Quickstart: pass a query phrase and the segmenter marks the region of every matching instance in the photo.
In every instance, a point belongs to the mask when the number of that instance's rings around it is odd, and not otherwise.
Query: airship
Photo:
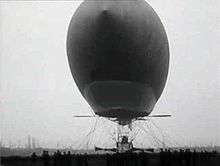
[[[85,0],[78,8],[74,14],[70,22],[67,35],[67,40],[66,44],[68,60],[72,75],[78,88],[82,95],[91,107],[96,115],[107,118],[114,118],[120,125],[127,125],[133,120],[141,117],[145,117],[150,115],[154,108],[163,91],[167,78],[169,66],[169,48],[168,39],[163,25],[159,17],[150,5],[145,0],[132,0],[128,1],[120,0],[105,0],[93,1]]]

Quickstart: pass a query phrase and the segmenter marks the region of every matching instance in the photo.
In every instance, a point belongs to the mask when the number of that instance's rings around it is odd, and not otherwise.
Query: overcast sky
[[[95,119],[73,119],[73,115],[92,114],[88,105],[79,92],[72,78],[68,64],[66,52],[66,35],[69,22],[74,12],[81,1],[54,1],[48,2],[0,1],[0,94],[1,138],[4,144],[10,142],[24,144],[27,140],[27,135],[29,134],[39,139],[41,145],[49,147],[56,147],[57,143],[77,147],[85,137],[95,123]],[[166,29],[169,41],[171,54],[169,75],[165,89],[152,114],[161,114],[165,113],[172,114],[172,118],[160,119],[154,119],[154,122],[164,131],[166,131],[170,141],[177,142],[178,145],[209,145],[213,144],[220,145],[220,31],[220,0],[186,0],[182,1],[178,0],[146,0],[153,7],[160,17]],[[113,147],[114,143],[109,138],[108,132],[104,133],[107,135],[101,135],[101,130],[108,130],[111,123],[107,121],[99,121],[100,132],[97,132],[93,141],[95,144],[100,145],[106,143],[103,141],[109,141],[108,145]],[[137,146],[150,144],[146,137],[146,134],[140,133],[135,143]],[[104,138],[100,143],[100,137]]]

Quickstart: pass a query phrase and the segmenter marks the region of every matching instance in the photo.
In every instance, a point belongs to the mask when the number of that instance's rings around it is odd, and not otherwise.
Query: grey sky
[[[3,142],[11,141],[16,143],[20,140],[24,141],[29,134],[41,140],[42,145],[50,147],[55,147],[57,142],[69,145],[77,143],[77,140],[82,140],[96,120],[92,119],[73,119],[72,115],[90,114],[89,106],[80,94],[71,76],[67,60],[65,44],[68,25],[73,14],[81,1],[54,1],[48,2],[0,1],[0,97],[1,135]],[[183,1],[177,0],[148,0],[160,17],[167,31],[170,47],[171,60],[168,81],[164,91],[153,112],[155,114],[170,113],[174,117],[167,119],[156,119],[154,120],[162,129],[167,130],[172,140],[176,141],[182,145],[210,145],[211,143],[220,145],[220,58],[220,13],[219,9],[220,5],[220,1],[216,0],[196,0],[192,1],[188,0]],[[147,144],[147,140],[139,139],[136,145]],[[105,122],[106,126],[112,123]]]

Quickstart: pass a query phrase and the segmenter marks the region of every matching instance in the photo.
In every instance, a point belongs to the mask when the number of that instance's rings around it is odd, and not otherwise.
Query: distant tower
[[[31,149],[31,137],[32,136],[28,135],[28,149]]]
[[[0,141],[0,148],[3,147],[3,141]]]
[[[17,148],[21,148],[21,140],[18,140],[17,143]]]
[[[57,144],[57,149],[59,149],[60,145],[58,141]]]
[[[13,146],[11,141],[9,141],[9,148],[12,148]]]
[[[35,143],[36,147],[34,148],[39,148],[40,147],[39,143],[39,139],[35,139]]]
[[[32,148],[35,149],[36,148],[35,139],[33,136],[32,141]]]

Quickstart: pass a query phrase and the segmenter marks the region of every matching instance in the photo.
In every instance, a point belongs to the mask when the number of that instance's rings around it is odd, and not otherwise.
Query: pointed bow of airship
[[[166,33],[162,24],[159,18],[152,8],[143,0],[123,1],[116,0],[114,1],[84,1],[77,10],[71,20],[68,31],[67,40],[67,52],[70,68],[74,79],[81,93],[93,109],[96,114],[106,117],[123,118],[133,118],[150,114],[153,109],[163,90],[167,77],[169,65],[169,48]]]

